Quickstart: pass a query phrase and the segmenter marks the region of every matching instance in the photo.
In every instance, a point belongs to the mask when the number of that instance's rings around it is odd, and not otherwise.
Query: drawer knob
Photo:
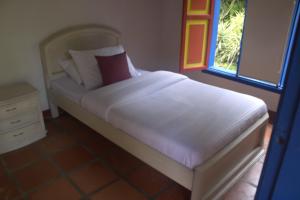
[[[18,108],[15,107],[13,108],[7,109],[6,112],[11,112],[16,110]]]
[[[24,134],[24,132],[20,132],[22,133],[15,134],[12,136],[16,137],[20,136]]]
[[[9,123],[13,125],[16,124],[17,124],[21,122],[21,120],[15,120],[17,121],[12,121]]]

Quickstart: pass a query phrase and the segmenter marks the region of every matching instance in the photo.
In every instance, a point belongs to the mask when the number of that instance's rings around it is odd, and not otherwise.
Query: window
[[[237,73],[237,67],[240,54],[241,43],[243,31],[245,15],[245,8],[246,4],[245,0],[221,0],[221,5],[218,24],[218,28],[217,41],[215,53],[214,64],[213,66],[219,69],[219,70],[223,70],[230,73]]]
[[[280,92],[283,86],[284,78],[287,64],[286,62],[289,50],[290,39],[292,39],[293,31],[289,31],[291,23],[295,20],[293,17],[294,1],[252,0],[184,0],[183,24],[182,29],[181,72],[200,69],[204,72],[212,74],[276,92]]]

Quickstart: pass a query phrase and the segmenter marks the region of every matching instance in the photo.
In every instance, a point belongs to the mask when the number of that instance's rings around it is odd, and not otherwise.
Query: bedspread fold
[[[265,103],[258,98],[194,81],[184,76],[170,72],[158,71],[139,77],[101,88],[84,95],[81,101],[82,106],[133,137],[148,145],[180,163],[192,169],[199,165],[219,151],[232,141],[265,114],[267,110]]]

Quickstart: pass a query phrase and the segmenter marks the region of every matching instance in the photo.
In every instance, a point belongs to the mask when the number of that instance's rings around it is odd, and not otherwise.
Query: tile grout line
[[[127,180],[127,178],[120,173],[108,162],[101,156],[99,155],[80,141],[79,140],[79,144],[84,147],[84,149],[93,154],[106,168],[112,170],[118,177],[119,178],[114,181],[113,181],[109,184],[108,184],[104,187],[99,188],[98,187],[97,192],[99,192],[103,190],[119,180],[123,180],[133,187],[136,190],[140,193],[145,197],[150,200],[151,199],[148,194],[143,191],[132,184]],[[140,167],[144,165],[142,164],[131,170],[129,171],[131,172],[127,172],[127,174],[131,173]],[[97,193],[95,192],[94,194],[92,191],[92,193],[88,195],[90,197],[95,194]],[[65,130],[67,128],[64,127],[64,132],[68,133],[67,132],[70,130]],[[106,137],[105,139],[107,140]],[[99,134],[98,132],[97,134]]]
[[[68,172],[65,172],[63,168],[58,165],[60,164],[56,163],[56,161],[51,157],[57,153],[51,154],[50,154],[47,152],[42,151],[44,154],[45,158],[47,158],[50,163],[59,171],[60,175],[59,179],[60,178],[64,178],[67,182],[69,182],[74,189],[80,194],[81,198],[86,199],[88,199],[85,193],[82,191],[81,190],[72,180],[67,173]],[[69,148],[71,148],[72,147],[68,147],[67,146],[65,150]]]
[[[24,196],[24,190],[23,192],[22,188],[20,184],[16,178],[13,174],[8,168],[5,163],[5,162],[2,157],[1,155],[0,158],[0,165],[4,168],[5,174],[8,178],[13,183],[17,190],[20,194],[20,196],[13,199],[16,200],[20,199],[24,199],[26,200],[27,198],[25,194]]]
[[[129,179],[128,181],[126,177],[126,176],[123,175],[117,170],[108,162],[101,156],[88,147],[83,143],[80,144],[84,147],[84,148],[90,152],[97,157],[103,166],[112,171],[116,174],[118,178],[105,186],[98,189],[97,192],[92,192],[92,193],[88,195],[91,196],[102,190],[103,190],[107,187],[120,180],[122,180],[129,184],[131,186],[142,195],[149,200],[151,200],[151,199],[148,194],[139,188],[130,183]],[[144,165],[143,161],[141,164],[134,168],[130,170],[126,173],[127,175],[134,172],[135,171]],[[106,137],[105,139],[107,140]],[[99,134],[98,132],[97,134]]]
[[[87,151],[93,156],[96,158],[92,160],[82,164],[81,167],[79,166],[66,173],[64,171],[57,163],[57,165],[56,167],[60,169],[63,173],[64,176],[67,180],[75,189],[76,190],[81,194],[81,199],[88,200],[89,200],[89,194],[85,194],[85,192],[81,191],[81,189],[73,181],[69,176],[68,174],[71,174],[73,170],[74,171],[82,169],[87,166],[88,166],[93,163],[97,162],[99,160],[96,155],[95,152],[92,151],[84,145],[83,144],[82,142],[77,140],[77,137],[75,143],[77,143],[73,146],[78,145],[79,145],[82,147]],[[64,133],[65,134],[70,134],[67,132],[71,131],[66,128],[67,127],[59,126],[56,121],[53,122],[57,125],[58,125],[58,129],[59,127]],[[56,165],[56,163],[52,158],[52,164]]]
[[[126,175],[128,175],[132,173],[141,167],[145,165],[145,163],[143,162],[138,166],[132,169],[124,175],[119,172],[108,162],[101,156],[99,155],[83,143],[80,141],[79,140],[79,144],[85,148],[85,150],[86,150],[91,153],[97,158],[98,158],[101,163],[107,168],[113,171],[119,178],[115,181],[114,181],[110,184],[108,184],[104,187],[98,189],[97,192],[89,194],[89,197],[101,191],[112,184],[118,181],[118,180],[122,180],[124,181],[132,187],[147,199],[150,200],[152,200],[158,197],[160,193],[161,192],[165,191],[172,186],[172,182],[168,184],[165,188],[161,190],[156,194],[152,195],[152,196],[133,184],[127,179]],[[67,132],[71,130],[66,129],[68,128],[63,127],[62,128],[65,133],[69,133]],[[125,150],[121,148],[123,151]],[[79,123],[81,123],[80,120]],[[128,153],[127,150],[126,153]]]
[[[10,172],[13,173],[17,172],[33,165],[37,163],[42,160],[43,160],[43,156],[39,151],[38,156],[38,158],[28,162],[24,164],[19,167],[13,169],[9,169],[9,167],[7,167]],[[3,161],[4,163],[6,162],[4,161]],[[34,147],[37,148],[39,147]]]
[[[69,172],[64,174],[66,179],[67,179],[70,184],[82,195],[82,199],[87,200],[88,200],[92,193],[95,193],[93,192],[86,194],[82,191],[80,189],[73,181],[69,176],[68,174],[71,174],[73,170],[74,171],[82,169],[87,166],[98,161],[100,161],[103,165],[103,161],[102,158],[98,156],[95,152],[90,149],[91,148],[86,147],[86,145],[80,141],[79,142],[76,138],[76,145],[80,145],[82,147],[92,155],[96,158],[92,160],[82,164]],[[97,193],[98,192],[102,190],[115,182],[116,182],[120,179],[119,178],[118,176],[117,178],[109,183],[102,187],[97,189]],[[65,134],[70,134],[67,132],[71,131],[64,127],[60,127]],[[54,165],[55,164],[56,165],[56,163],[53,159],[52,161]],[[64,171],[61,167],[61,169],[63,172],[64,173]],[[56,167],[60,168],[60,166],[58,166]],[[57,124],[56,121],[55,124]],[[107,168],[106,165],[105,167]]]
[[[89,197],[90,197],[103,190],[113,184],[121,180],[118,176],[117,178],[109,182],[101,187],[100,187],[93,191],[86,195]]]
[[[177,182],[172,182],[170,183],[164,188],[154,195],[152,197],[153,200],[156,199],[165,192],[169,190],[174,187],[175,187],[176,183]]]
[[[55,177],[51,178],[43,183],[39,184],[40,185],[35,186],[29,190],[25,191],[21,186],[19,182],[15,176],[13,174],[28,167],[32,166],[37,163],[44,160],[48,160],[53,166],[53,164],[51,161],[50,157],[58,153],[74,146],[76,146],[76,144],[72,144],[74,145],[69,145],[61,149],[56,152],[49,153],[41,147],[37,146],[36,148],[39,149],[40,153],[39,154],[40,157],[37,159],[32,161],[25,164],[21,167],[16,169],[10,170],[8,168],[5,164],[5,161],[3,161],[4,163],[3,164],[7,169],[7,171],[11,173],[12,178],[13,177],[15,185],[17,186],[24,199],[27,199],[29,194],[37,191],[41,188],[48,185],[52,183],[56,180],[62,177],[63,177],[63,175],[59,169],[54,165],[55,168],[59,171],[59,175]]]
[[[149,195],[137,187],[132,184],[131,184],[129,180],[127,180],[126,176],[123,175],[108,162],[101,156],[94,152],[93,150],[86,146],[86,144],[82,143],[81,145],[85,147],[85,149],[92,153],[94,155],[95,155],[104,167],[114,172],[118,178],[114,181],[113,181],[109,184],[106,185],[100,188],[98,188],[96,192],[93,192],[89,194],[90,197],[95,194],[103,190],[111,185],[116,182],[120,180],[122,180],[129,184],[131,186],[142,195],[149,200],[151,200],[150,199]],[[141,164],[136,167],[132,169],[128,172],[125,174],[129,174],[135,171],[144,165],[143,161]]]
[[[25,194],[26,198],[29,198],[29,194],[33,193],[46,186],[49,185],[54,182],[61,177],[61,176],[60,172],[57,176],[53,177],[46,181],[40,184],[35,186],[29,190],[25,191],[24,192],[24,196]],[[13,171],[15,172],[19,170],[26,169],[24,168],[29,167],[41,161],[50,161],[46,155],[42,147],[37,146],[36,148],[40,151],[39,154],[40,154],[40,158],[30,163],[32,164],[28,165],[27,166],[20,169]]]

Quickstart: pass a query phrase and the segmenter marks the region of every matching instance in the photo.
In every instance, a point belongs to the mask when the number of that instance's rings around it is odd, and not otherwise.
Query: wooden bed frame
[[[264,153],[263,146],[263,137],[268,119],[268,114],[266,114],[245,131],[237,138],[207,161],[193,169],[191,169],[173,160],[154,149],[144,144],[122,131],[114,127],[93,114],[84,109],[78,104],[67,98],[52,91],[50,85],[50,81],[62,75],[63,71],[56,61],[69,58],[68,49],[82,50],[93,49],[120,44],[120,32],[105,26],[95,25],[85,25],[68,28],[58,32],[52,35],[42,42],[40,46],[42,62],[44,69],[44,75],[51,112],[53,117],[58,117],[58,106],[81,121],[114,143],[167,176],[186,188],[192,191],[191,200],[210,199],[221,199],[226,192],[253,165]]]

